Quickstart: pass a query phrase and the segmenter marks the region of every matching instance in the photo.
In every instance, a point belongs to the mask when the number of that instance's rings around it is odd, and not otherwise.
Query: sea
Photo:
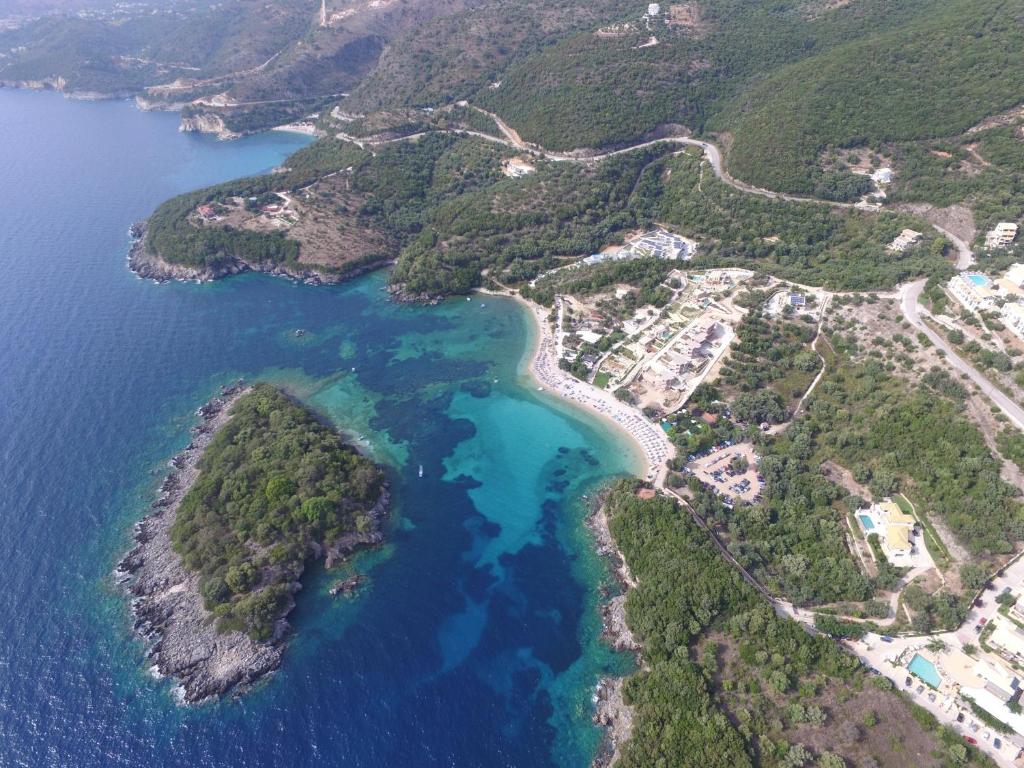
[[[536,332],[525,310],[510,300],[488,296],[460,297],[430,308],[390,302],[383,272],[341,286],[313,287],[263,275],[243,275],[212,284],[156,283],[136,278],[127,268],[128,227],[169,196],[211,183],[270,170],[310,139],[276,131],[231,142],[178,132],[176,114],[139,112],[130,102],[72,102],[55,94],[0,90],[0,766],[101,768],[151,766],[588,766],[602,736],[592,723],[594,687],[602,675],[629,673],[632,659],[613,652],[600,641],[600,591],[612,583],[584,525],[588,497],[613,478],[638,470],[640,459],[618,432],[535,387],[526,376],[526,359]],[[395,498],[385,547],[357,556],[341,573],[365,573],[368,583],[350,600],[328,596],[335,574],[311,564],[291,620],[294,632],[281,669],[244,695],[190,708],[177,703],[172,682],[152,675],[111,571],[130,544],[132,524],[146,514],[173,455],[187,444],[198,406],[238,377],[274,382],[326,417],[387,469]]]

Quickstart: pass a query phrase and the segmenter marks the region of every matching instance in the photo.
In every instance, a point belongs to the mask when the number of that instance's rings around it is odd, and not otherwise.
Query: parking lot
[[[687,465],[687,469],[703,483],[713,488],[721,497],[734,501],[739,500],[749,503],[753,503],[759,500],[763,482],[758,471],[759,460],[750,443],[722,447],[694,460]],[[738,457],[746,461],[747,467],[745,471],[737,472],[733,467],[734,460]]]

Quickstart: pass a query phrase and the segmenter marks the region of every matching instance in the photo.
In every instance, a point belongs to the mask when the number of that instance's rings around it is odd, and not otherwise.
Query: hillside
[[[929,233],[918,246],[896,255],[885,247],[904,226],[928,229],[906,214],[831,210],[821,205],[784,203],[740,193],[703,171],[703,162],[692,154],[673,155],[669,146],[657,145],[590,164],[531,160],[535,171],[515,179],[503,174],[503,163],[518,153],[494,143],[437,131],[415,140],[382,144],[373,153],[336,139],[322,139],[288,158],[288,172],[234,181],[182,195],[161,205],[150,218],[148,232],[139,248],[161,263],[154,269],[136,269],[149,277],[215,278],[245,269],[283,272],[305,278],[335,281],[388,261],[397,261],[390,282],[408,296],[434,296],[465,292],[485,283],[485,275],[516,287],[555,267],[622,240],[627,233],[660,221],[704,243],[693,266],[733,266],[766,269],[788,278],[845,290],[882,288],[943,269],[942,241]],[[146,258],[136,250],[133,267]]]
[[[663,497],[639,500],[631,482],[615,487],[606,505],[612,533],[638,585],[626,598],[626,619],[642,648],[643,668],[625,684],[625,700],[633,709],[633,731],[617,764],[624,766],[799,766],[890,765],[941,766],[991,765],[987,758],[964,744],[957,734],[940,726],[931,715],[903,698],[885,678],[873,678],[828,638],[809,635],[795,622],[779,618],[719,555],[704,534],[675,502]]]
[[[735,135],[729,165],[736,175],[762,187],[810,194],[820,173],[816,159],[827,146],[871,146],[959,134],[984,118],[1004,111],[1020,102],[1024,75],[1024,46],[1021,20],[1024,4],[1016,0],[956,1],[940,3],[928,14],[896,29],[880,29],[868,38],[856,41],[781,69],[736,98],[732,104],[709,121],[709,127]]]

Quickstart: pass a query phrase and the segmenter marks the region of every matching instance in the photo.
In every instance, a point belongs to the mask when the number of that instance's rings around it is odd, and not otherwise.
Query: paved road
[[[924,310],[919,305],[919,298],[927,281],[922,279],[904,287],[901,292],[902,311],[907,320],[916,328],[925,334],[930,341],[945,352],[947,363],[956,370],[967,375],[987,397],[991,399],[1018,429],[1024,430],[1024,410],[955,352],[949,343],[922,320],[920,313]]]

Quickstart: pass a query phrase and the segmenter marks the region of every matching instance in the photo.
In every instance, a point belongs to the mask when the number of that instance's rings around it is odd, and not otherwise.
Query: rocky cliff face
[[[178,129],[183,132],[198,132],[212,134],[223,140],[239,138],[242,134],[229,130],[225,125],[221,116],[213,113],[204,112],[190,115],[183,115]]]
[[[128,255],[128,267],[140,277],[161,282],[176,280],[205,282],[250,271],[264,273],[296,280],[301,280],[307,284],[317,285],[338,283],[354,277],[354,273],[340,276],[308,267],[292,268],[269,262],[248,262],[238,258],[218,268],[206,267],[199,268],[167,262],[158,255],[147,249],[145,241],[146,222],[137,222],[129,229],[134,241]],[[375,268],[380,265],[370,265]]]

